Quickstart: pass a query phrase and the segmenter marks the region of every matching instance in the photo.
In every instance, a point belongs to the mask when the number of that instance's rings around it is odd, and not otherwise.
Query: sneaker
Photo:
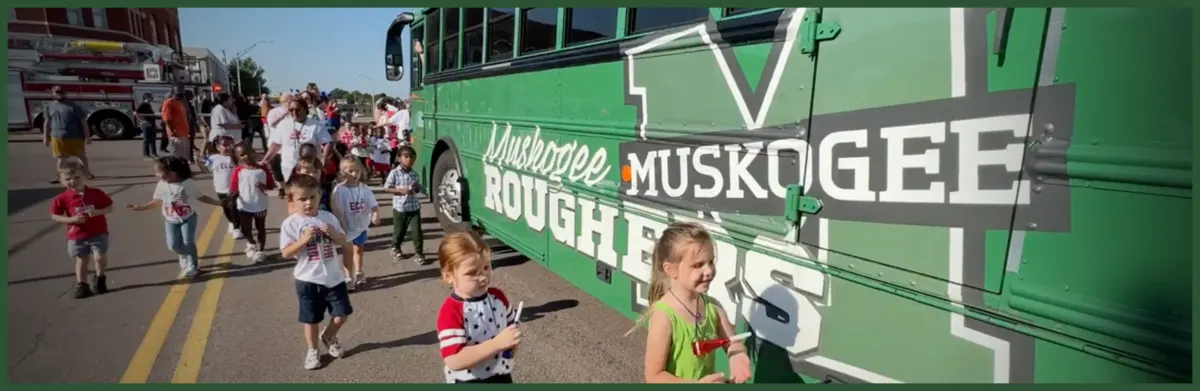
[[[240,240],[244,238],[244,237],[240,230],[235,230],[231,229],[230,233],[234,240]]]
[[[196,278],[199,274],[199,270],[195,269],[189,269],[184,272],[184,276],[188,278]]]
[[[313,370],[318,368],[321,365],[319,351],[316,349],[308,349],[304,361],[304,368],[308,370]]]
[[[397,249],[392,251],[392,256],[394,260],[398,261],[403,259],[403,252]]]
[[[103,294],[108,292],[108,289],[105,275],[98,275],[93,277],[93,281],[94,291],[95,294]]]
[[[262,251],[255,250],[255,251],[252,257],[251,257],[254,264],[258,264],[262,263],[265,259],[266,257],[266,253]]]
[[[424,265],[425,263],[425,257],[421,254],[414,254],[410,259],[410,260],[418,265]]]
[[[340,343],[336,337],[327,338],[324,330],[321,331],[320,338],[322,342],[327,347],[329,355],[335,358],[340,358],[343,354]]]
[[[76,299],[80,299],[90,297],[93,293],[86,282],[77,282],[74,289],[75,291],[74,296]]]
[[[358,288],[364,287],[366,283],[366,279],[365,274],[360,272],[356,275],[354,283],[355,287]]]
[[[344,281],[346,284],[348,293],[349,292],[354,292],[357,285],[355,279],[350,277],[346,277]]]
[[[244,255],[248,258],[253,258],[255,253],[257,252],[257,249],[255,245],[251,243],[247,243],[246,247],[244,251]]]

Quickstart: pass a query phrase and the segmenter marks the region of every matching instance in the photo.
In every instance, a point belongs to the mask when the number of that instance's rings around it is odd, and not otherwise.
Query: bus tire
[[[439,156],[434,165],[431,177],[430,197],[439,224],[446,233],[459,232],[469,229],[470,221],[467,205],[467,182],[463,176],[455,153],[448,151]]]

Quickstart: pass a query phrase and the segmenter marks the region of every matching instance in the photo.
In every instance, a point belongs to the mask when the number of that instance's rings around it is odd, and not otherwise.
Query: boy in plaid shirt
[[[404,145],[398,148],[398,155],[399,164],[388,175],[385,182],[385,191],[393,195],[393,224],[392,253],[394,259],[399,260],[403,258],[401,247],[404,240],[405,231],[411,228],[412,241],[415,253],[410,260],[422,266],[425,262],[423,243],[423,235],[421,227],[420,202],[418,195],[422,190],[416,173],[412,168],[415,157],[415,151],[411,146]]]

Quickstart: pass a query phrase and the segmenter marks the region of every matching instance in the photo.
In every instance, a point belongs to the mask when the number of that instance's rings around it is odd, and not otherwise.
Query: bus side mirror
[[[401,59],[396,58],[396,56],[390,54],[385,57],[386,67],[386,79],[390,81],[396,81],[402,79],[404,72],[404,67]]]
[[[404,65],[406,56],[404,52],[402,34],[404,29],[406,28],[414,21],[415,17],[411,12],[403,12],[396,17],[389,28],[387,32],[385,44],[385,75],[387,80],[392,81],[398,81],[404,76]]]

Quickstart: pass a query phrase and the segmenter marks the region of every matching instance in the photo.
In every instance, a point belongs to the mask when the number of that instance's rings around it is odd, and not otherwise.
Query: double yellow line
[[[128,365],[119,383],[146,383],[162,348],[180,310],[191,283],[181,278],[172,286],[151,323],[142,341]],[[218,276],[207,281],[172,377],[171,383],[196,383],[225,278]],[[197,239],[197,254],[202,257],[208,253],[208,248],[224,217],[219,208],[214,208]],[[229,235],[221,235],[222,240],[217,254],[223,254],[214,264],[221,267],[230,263],[230,254],[236,241]]]

